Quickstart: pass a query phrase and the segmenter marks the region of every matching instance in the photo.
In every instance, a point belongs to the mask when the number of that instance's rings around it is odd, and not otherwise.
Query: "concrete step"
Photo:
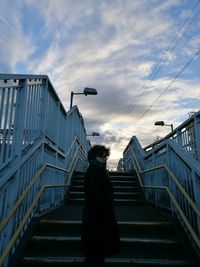
[[[156,266],[181,267],[190,267],[192,266],[190,262],[186,260],[164,259],[153,259],[133,258],[123,258],[117,257],[113,258],[106,258],[105,261],[105,267],[125,267],[123,266],[132,267],[139,267],[145,266],[152,267]],[[84,257],[75,257],[70,256],[72,257],[24,257],[22,261],[21,267],[25,266],[36,267],[41,267],[46,266],[57,267],[55,266],[62,267],[67,266],[80,267],[83,265]]]
[[[118,181],[118,180],[125,181],[136,181],[138,180],[137,177],[133,176],[129,176],[127,175],[121,176],[114,175],[110,176],[111,181],[115,180]],[[77,176],[73,178],[74,183],[75,182],[78,181],[82,181],[84,180],[84,176]]]
[[[116,192],[138,192],[140,190],[138,186],[135,186],[131,184],[131,186],[124,185],[123,187],[123,185],[119,186],[115,186],[114,184],[113,189]],[[82,185],[74,185],[74,183],[71,187],[71,191],[74,192],[74,191],[77,192],[83,192],[84,190],[84,186]]]
[[[117,192],[140,192],[140,188],[137,186],[133,185],[129,186],[126,185],[122,186],[124,185],[118,186],[119,185],[114,185],[113,188],[114,191]]]
[[[129,258],[151,258],[160,259],[164,258],[173,259],[181,259],[183,256],[183,250],[179,242],[175,239],[168,238],[163,239],[153,238],[120,238],[121,246],[120,257]],[[43,256],[45,257],[52,256],[56,257],[57,256],[61,257],[66,256],[80,256],[80,237],[58,236],[32,236],[29,246],[26,252],[26,256],[32,257],[39,256]]]
[[[141,193],[139,192],[130,192],[132,193],[126,192],[114,192],[113,195],[114,199],[140,199],[141,197]],[[84,192],[77,192],[73,191],[75,192],[70,191],[69,196],[70,199],[83,198],[84,198]]]
[[[113,186],[134,186],[139,188],[137,181],[123,180],[111,180]]]
[[[82,186],[83,188],[84,182],[84,181],[80,179],[76,179],[78,180],[73,180],[72,182],[72,186]]]
[[[171,238],[175,235],[174,228],[172,222],[157,221],[147,222],[143,221],[131,222],[130,221],[124,222],[119,221],[118,224],[121,237],[134,237],[139,238],[139,237],[143,238],[147,237],[148,238]],[[81,233],[81,227],[82,221],[73,221],[51,220],[41,220],[38,225],[35,231],[35,235],[52,236],[66,236],[73,237],[71,236],[80,237]]]
[[[120,172],[114,171],[112,172],[108,172],[108,173],[110,177],[115,176],[119,176],[121,177],[126,176],[135,177],[136,175],[136,173],[132,173]],[[74,178],[75,177],[83,177],[85,176],[85,172],[75,172]]]
[[[77,184],[74,185],[73,183],[70,189],[70,191],[75,192],[73,191],[79,192],[83,192],[84,190],[84,186],[82,185],[75,185]]]
[[[73,221],[55,220],[40,220],[36,229],[35,232],[36,235],[51,236],[68,236],[73,237],[71,236],[80,237],[81,233],[81,226],[82,222],[80,221]]]
[[[138,182],[138,181],[137,177],[131,177],[127,176],[126,178],[126,176],[122,177],[118,176],[117,176],[110,177],[110,180],[113,181],[125,181]]]
[[[130,199],[114,198],[114,204],[132,205],[139,205],[144,203],[144,198],[143,200],[142,196],[139,198],[135,198],[137,199],[132,198]],[[84,198],[73,198],[71,197],[69,198],[67,203],[70,204],[83,204],[85,200]]]
[[[137,182],[138,181],[130,180],[111,180],[113,186],[120,186],[125,187],[123,186],[135,187],[139,188],[139,186]],[[82,186],[83,188],[84,182],[83,180],[75,180],[72,182],[72,186]]]
[[[120,172],[118,171],[111,171],[110,173],[109,171],[109,176],[135,176],[135,173]]]

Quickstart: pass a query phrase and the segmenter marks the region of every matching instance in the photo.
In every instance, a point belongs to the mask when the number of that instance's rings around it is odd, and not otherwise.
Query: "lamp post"
[[[171,127],[171,131],[173,131],[173,124],[165,124],[164,121],[156,121],[154,124],[154,125],[159,126],[170,126]]]
[[[99,136],[101,135],[97,132],[91,132],[93,133],[85,136],[91,136],[96,137],[94,136]]]
[[[97,95],[97,90],[95,88],[91,88],[85,87],[83,92],[81,93],[79,93],[71,92],[70,106],[70,110],[72,108],[73,98],[74,95],[80,95],[84,94],[85,96],[90,95]]]

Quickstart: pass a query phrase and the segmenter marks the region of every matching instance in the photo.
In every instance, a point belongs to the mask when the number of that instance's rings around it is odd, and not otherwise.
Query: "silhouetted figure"
[[[89,150],[88,154],[89,166],[85,175],[84,185],[85,195],[85,202],[82,220],[82,249],[86,256],[85,261],[85,267],[99,267],[104,265],[104,258],[119,252],[120,248],[120,240],[117,222],[116,223],[113,201],[113,191],[111,182],[108,174],[106,170],[106,161],[110,153],[109,149],[104,146],[96,145]]]

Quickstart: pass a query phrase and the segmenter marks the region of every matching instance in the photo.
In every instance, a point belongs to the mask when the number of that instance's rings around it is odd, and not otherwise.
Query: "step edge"
[[[114,198],[114,202],[143,202],[143,199],[142,198],[132,199],[125,199],[121,198],[123,199]],[[69,197],[68,201],[75,201],[79,202],[80,201],[85,201],[85,199],[83,198],[77,198]]]
[[[158,265],[163,264],[166,266],[171,266],[173,265],[171,264],[180,266],[183,264],[191,264],[191,261],[190,261],[186,259],[171,259],[163,258],[165,259],[146,258],[125,258],[111,257],[109,258],[105,258],[105,262],[108,263],[144,263],[148,262],[150,264],[154,264]],[[38,257],[27,257],[27,256],[22,259],[24,261],[47,262],[45,263],[53,262],[57,263],[62,262],[70,263],[73,262],[82,262],[84,261],[84,257]]]
[[[169,239],[151,238],[127,238],[123,237],[119,239],[121,243],[133,243],[154,244],[159,244],[166,245],[179,244],[178,240],[174,239]],[[38,241],[36,242],[43,241],[56,241],[60,242],[65,241],[73,241],[79,242],[81,239],[80,235],[79,237],[75,236],[71,237],[51,236],[48,236],[36,235],[31,238],[31,241]]]
[[[163,221],[118,221],[117,224],[120,225],[138,225],[143,226],[141,225],[148,226],[157,226],[161,225],[168,226],[172,226],[173,224],[173,222]],[[55,224],[53,223],[62,224],[80,224],[83,222],[80,220],[41,220],[40,219],[39,224]]]
[[[120,194],[119,195],[121,194],[122,195],[139,195],[142,193],[140,192],[113,192],[113,196],[114,195]],[[69,194],[78,194],[82,195],[85,193],[82,191],[70,191]]]

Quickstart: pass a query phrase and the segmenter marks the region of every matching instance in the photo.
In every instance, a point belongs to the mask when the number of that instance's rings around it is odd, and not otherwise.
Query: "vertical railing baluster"
[[[29,120],[30,124],[29,125],[29,134],[28,143],[30,143],[33,139],[33,135],[34,119],[34,113],[33,115],[34,109],[34,100],[35,102],[34,95],[34,87],[35,87],[34,85],[30,85],[31,90],[30,91],[30,115]]]
[[[25,115],[26,109],[25,111],[26,103],[26,91],[27,85],[26,80],[20,80],[19,84],[20,86],[18,92],[16,107],[16,112],[14,128],[15,128],[14,133],[16,134],[12,137],[14,138],[13,143],[13,148],[14,156],[19,156],[22,148],[23,147],[24,131],[24,121]]]
[[[0,163],[3,164],[4,162],[4,157],[6,142],[6,120],[5,115],[6,117],[6,113],[5,109],[6,111],[7,95],[7,90],[5,89],[3,89],[2,105],[1,116],[1,125],[2,141],[1,148]]]
[[[26,91],[26,99],[24,111],[25,113],[24,124],[24,128],[23,132],[24,130],[23,136],[25,145],[27,143],[28,133],[28,128],[27,124],[28,124],[29,111],[28,106],[29,108],[29,87],[27,84]]]
[[[40,101],[41,85],[39,84],[37,84],[36,89],[37,95],[36,100],[37,98],[36,103],[36,113],[37,115],[35,119],[35,135],[38,136],[39,134],[39,130],[40,114],[40,107],[41,103]]]
[[[34,120],[33,123],[33,139],[30,141],[33,142],[36,137],[37,133],[37,101],[38,103],[37,94],[37,84],[35,84],[34,87],[34,102],[33,113],[32,115]]]
[[[195,136],[196,152],[196,158],[199,162],[200,160],[200,115],[198,115],[194,117],[194,124]]]
[[[11,143],[12,133],[13,135],[12,130],[12,117],[14,106],[14,98],[13,94],[14,90],[13,88],[10,88],[10,92],[9,101],[10,102],[9,109],[8,127],[7,130],[7,147],[5,159],[5,162],[7,162],[11,155],[10,156],[11,152],[10,154],[11,148]]]

